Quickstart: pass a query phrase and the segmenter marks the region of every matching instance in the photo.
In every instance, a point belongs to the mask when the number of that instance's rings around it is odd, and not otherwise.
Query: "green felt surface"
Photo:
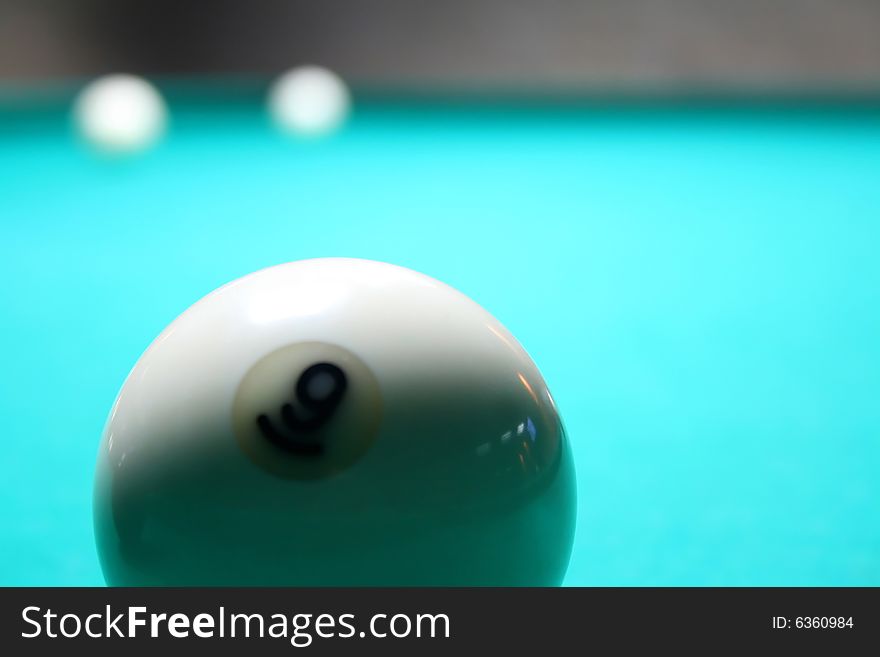
[[[174,102],[166,141],[141,159],[114,162],[95,156],[76,141],[62,108],[0,110],[0,415],[4,423],[0,481],[0,585],[89,585],[102,583],[90,524],[92,475],[102,425],[125,375],[152,338],[188,305],[222,283],[264,266],[307,257],[341,255],[385,260],[422,271],[462,289],[505,323],[537,361],[557,399],[572,441],[578,476],[579,520],[568,585],[880,585],[880,112],[864,108],[595,108],[376,102],[362,104],[343,133],[323,142],[286,141],[270,127],[259,105]]]

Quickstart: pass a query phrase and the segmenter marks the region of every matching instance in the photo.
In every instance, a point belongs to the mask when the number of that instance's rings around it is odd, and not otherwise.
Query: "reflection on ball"
[[[331,71],[317,66],[304,66],[292,70],[279,77],[272,86],[269,93],[269,109],[275,123],[285,132],[304,137],[316,137],[326,135],[336,130],[345,120],[349,112],[350,96],[347,87],[341,78]]]
[[[116,74],[97,79],[83,89],[76,101],[74,111],[75,119],[81,135],[96,148],[113,153],[129,153],[141,151],[152,145],[161,135],[165,127],[167,112],[164,102],[158,91],[144,79],[130,75]]]
[[[126,381],[111,412],[99,454],[95,488],[96,535],[102,567],[110,585],[559,585],[568,563],[574,533],[575,485],[570,447],[555,405],[539,370],[510,333],[486,311],[459,292],[422,274],[383,263],[349,259],[317,259],[282,265],[251,274],[206,296],[176,319],[145,352]]]

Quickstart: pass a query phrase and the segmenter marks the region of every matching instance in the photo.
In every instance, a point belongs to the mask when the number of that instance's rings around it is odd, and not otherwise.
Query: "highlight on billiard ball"
[[[109,585],[389,586],[394,585],[560,585],[573,547],[576,497],[572,454],[556,405],[536,365],[512,335],[486,310],[458,291],[423,274],[389,264],[359,259],[329,258],[300,261],[261,270],[219,288],[188,308],[155,339],[133,368],[113,406],[99,452],[94,491],[94,518],[99,558]]]
[[[168,114],[165,102],[157,89],[146,80],[137,76],[125,74],[114,74],[99,78],[91,82],[79,93],[74,106],[74,119],[79,133],[84,140],[96,149],[111,154],[132,154],[142,152],[156,143],[166,128]]]
[[[338,130],[349,116],[351,102],[350,93],[346,84],[337,74],[323,67],[311,65],[294,68],[279,76],[270,87],[268,98],[268,108],[275,125],[285,133],[293,136],[311,138],[326,136]]]

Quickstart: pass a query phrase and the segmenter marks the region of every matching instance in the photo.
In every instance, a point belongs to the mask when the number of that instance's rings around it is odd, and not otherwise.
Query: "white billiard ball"
[[[560,583],[568,563],[574,531],[575,481],[570,449],[555,404],[537,367],[513,336],[483,308],[453,288],[414,271],[379,262],[351,259],[313,259],[265,269],[218,288],[184,312],[157,337],[132,369],[112,409],[99,454],[95,485],[95,521],[100,560],[109,585],[554,585]]]
[[[77,97],[74,108],[74,118],[81,136],[95,148],[106,152],[123,154],[141,152],[154,144],[162,134],[167,122],[167,110],[161,95],[155,87],[140,77],[124,74],[115,74],[99,78],[86,86]]]
[[[350,95],[346,85],[340,77],[328,69],[316,66],[302,66],[291,70],[280,76],[272,85],[269,92],[268,104],[271,115],[276,125],[286,132],[297,136],[308,137],[324,136],[337,130],[348,116],[350,105]]]

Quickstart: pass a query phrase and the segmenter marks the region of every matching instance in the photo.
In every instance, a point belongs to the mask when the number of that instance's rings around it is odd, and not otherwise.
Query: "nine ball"
[[[99,454],[94,497],[96,535],[102,569],[109,585],[471,586],[476,585],[559,585],[564,575],[572,546],[575,512],[575,480],[569,445],[556,406],[538,369],[513,336],[485,310],[458,291],[422,274],[379,262],[350,259],[314,259],[268,268],[221,287],[188,309],[162,332],[134,366],[112,409]]]

